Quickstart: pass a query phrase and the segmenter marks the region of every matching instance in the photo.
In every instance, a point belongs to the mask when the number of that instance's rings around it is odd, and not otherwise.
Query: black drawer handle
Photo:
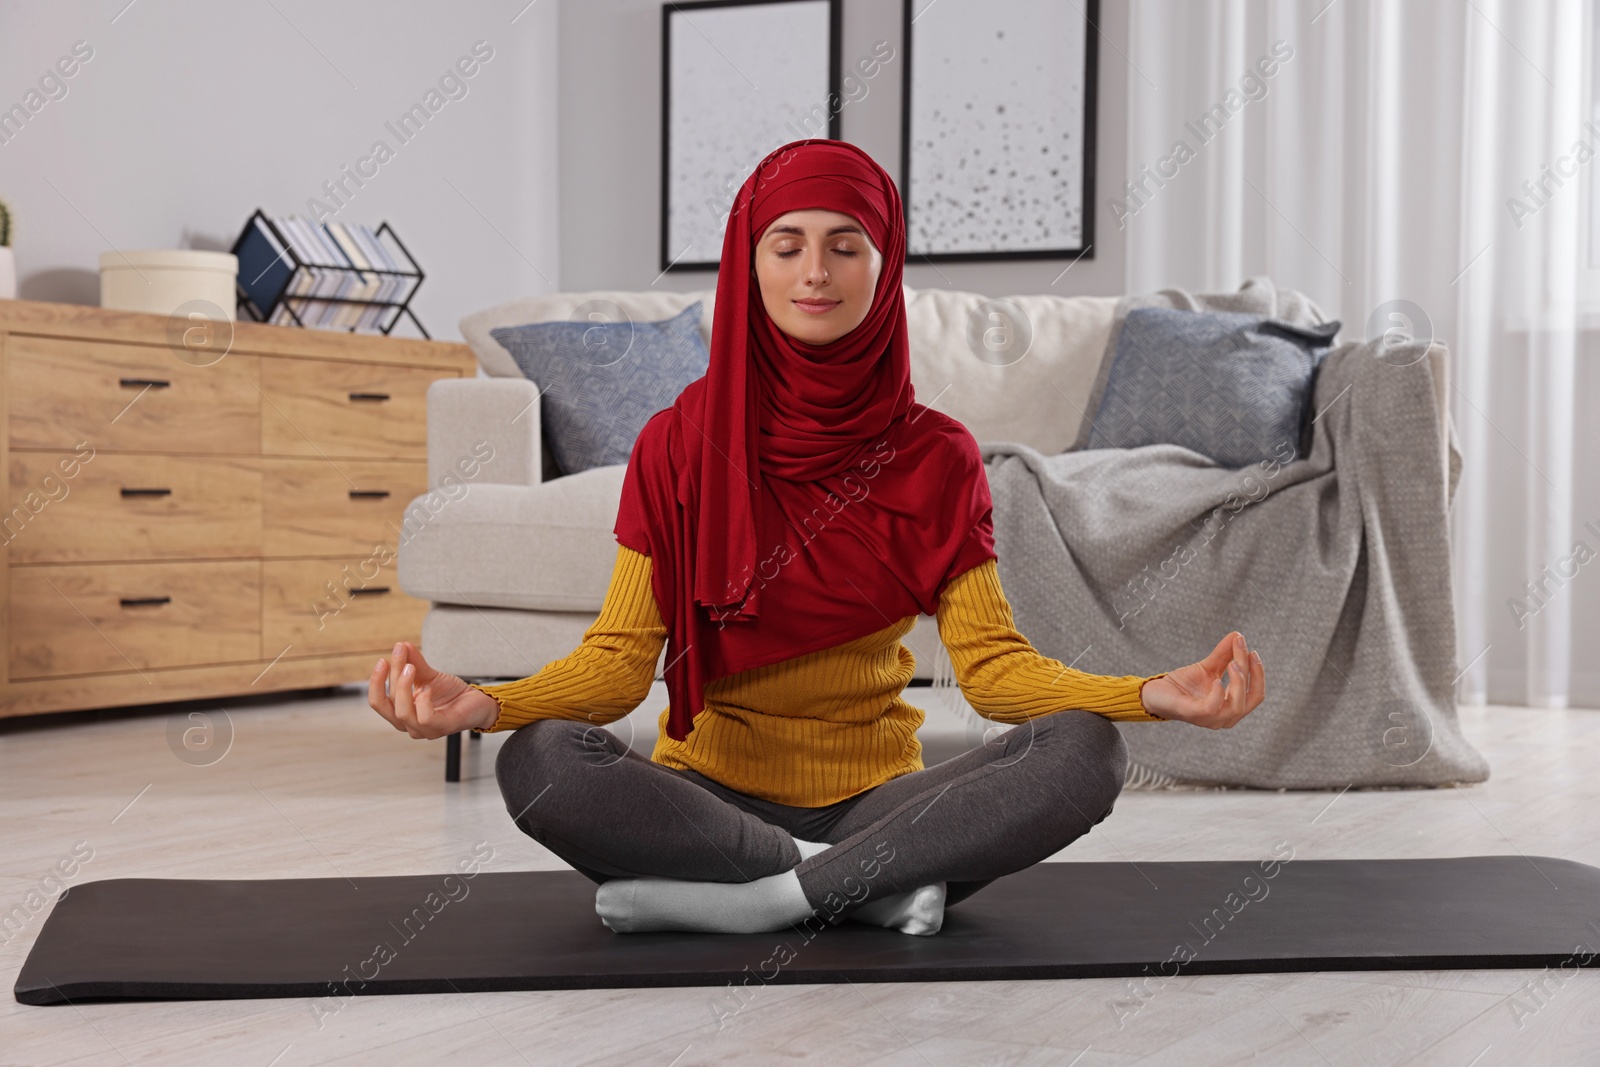
[[[368,392],[352,392],[348,394],[350,401],[386,401],[390,399],[390,395],[386,393]]]
[[[385,498],[389,496],[390,492],[386,490],[350,490],[349,493],[350,498]]]
[[[383,587],[355,588],[348,590],[352,596],[359,595],[385,594],[391,590],[388,586],[381,586]]]
[[[122,487],[120,492],[123,497],[138,496],[163,496],[170,495],[173,491],[169,488],[136,488]]]
[[[164,387],[168,387],[171,383],[167,380],[142,378],[132,378],[124,377],[119,379],[121,386]]]
[[[160,604],[169,603],[171,599],[170,596],[160,596],[158,597],[148,597],[120,598],[120,604],[125,607],[135,605],[150,604]]]

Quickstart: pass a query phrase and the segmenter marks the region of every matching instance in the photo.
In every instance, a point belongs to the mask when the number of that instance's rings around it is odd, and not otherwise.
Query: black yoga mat
[[[1297,860],[1282,856],[1258,862],[1043,863],[998,880],[947,910],[941,932],[919,937],[849,922],[833,926],[817,920],[781,932],[747,935],[686,933],[614,934],[594,914],[594,883],[574,871],[258,880],[105,879],[73,886],[57,901],[19,975],[14,996],[28,1005],[94,998],[216,999],[619,987],[1070,978],[1282,971],[1600,966],[1600,869],[1558,858],[1510,856],[1404,860]]]

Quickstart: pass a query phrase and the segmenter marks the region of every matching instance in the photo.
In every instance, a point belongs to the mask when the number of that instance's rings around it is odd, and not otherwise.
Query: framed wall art
[[[904,0],[901,192],[907,217],[908,253],[924,261],[982,261],[1039,258],[1092,258],[1093,240],[1098,0]]]
[[[786,143],[807,137],[839,137],[840,0],[696,0],[663,4],[662,46],[661,271],[715,268],[719,263],[727,217],[738,189],[766,154]]]

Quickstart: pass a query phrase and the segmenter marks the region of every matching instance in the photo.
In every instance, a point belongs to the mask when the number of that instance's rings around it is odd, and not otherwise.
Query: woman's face
[[[815,345],[824,345],[850,332],[865,319],[871,307],[884,257],[851,215],[820,209],[790,211],[776,218],[757,240],[754,261],[763,303],[773,322],[790,337]]]

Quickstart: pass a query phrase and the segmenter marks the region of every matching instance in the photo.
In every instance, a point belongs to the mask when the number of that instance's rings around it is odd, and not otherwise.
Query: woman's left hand
[[[1234,631],[1224,637],[1206,658],[1144,683],[1140,692],[1141,702],[1149,713],[1167,719],[1182,721],[1212,729],[1230,728],[1261,703],[1264,696],[1264,666],[1258,654],[1249,650],[1241,633]]]

